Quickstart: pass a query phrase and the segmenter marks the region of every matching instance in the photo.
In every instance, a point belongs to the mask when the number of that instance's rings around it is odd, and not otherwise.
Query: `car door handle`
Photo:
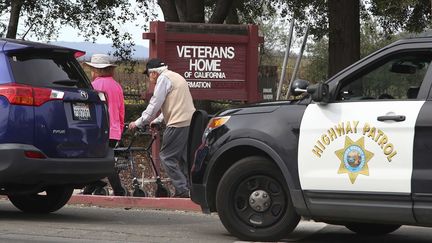
[[[378,116],[377,119],[379,121],[389,121],[389,120],[398,122],[405,121],[406,117],[403,115],[387,115],[383,116]]]

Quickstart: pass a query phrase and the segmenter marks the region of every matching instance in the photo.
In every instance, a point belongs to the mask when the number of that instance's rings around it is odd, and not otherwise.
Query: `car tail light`
[[[39,106],[50,100],[62,100],[64,96],[64,92],[59,91],[46,88],[38,88],[25,85],[11,83],[4,85],[0,85],[0,95],[6,97],[10,104],[21,105],[35,106]]]
[[[78,58],[85,55],[85,52],[80,51],[76,51],[74,54],[74,57],[77,58]]]
[[[47,157],[44,154],[38,151],[25,151],[24,153],[27,158],[40,159],[44,159]]]

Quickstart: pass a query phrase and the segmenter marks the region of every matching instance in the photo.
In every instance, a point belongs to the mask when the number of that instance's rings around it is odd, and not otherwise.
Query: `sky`
[[[72,27],[65,27],[60,30],[60,31],[59,35],[56,41],[78,42],[80,42],[85,41],[84,37],[78,35],[79,31],[79,30],[71,28]],[[128,24],[123,27],[122,31],[131,33],[134,38],[133,38],[136,45],[140,45],[148,47],[149,45],[149,41],[147,40],[142,39],[142,33],[147,32],[137,27],[133,25],[135,24]],[[102,37],[98,37],[95,43],[102,44],[108,44],[112,43],[112,40],[108,38],[101,36]]]
[[[128,32],[132,34],[134,41],[136,45],[141,45],[147,47],[149,46],[149,41],[142,39],[142,33],[147,32],[142,29],[138,26],[139,20],[132,23],[127,24],[122,26],[121,31],[124,32]],[[57,39],[51,41],[59,41],[76,42],[80,42],[85,41],[84,37],[78,35],[79,30],[71,27],[65,26],[59,30],[59,35]],[[100,44],[111,44],[112,40],[108,38],[102,37],[98,37],[95,43]],[[163,21],[163,14],[160,8],[157,5],[157,9],[158,15],[157,20]]]

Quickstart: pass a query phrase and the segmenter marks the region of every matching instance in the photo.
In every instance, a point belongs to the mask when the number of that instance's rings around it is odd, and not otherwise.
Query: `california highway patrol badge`
[[[338,174],[347,173],[349,177],[352,184],[354,184],[358,175],[360,174],[368,176],[369,174],[368,161],[375,155],[369,151],[364,148],[364,136],[355,142],[353,142],[347,135],[345,138],[345,143],[344,148],[339,150],[335,151],[335,153],[341,162],[338,172]]]

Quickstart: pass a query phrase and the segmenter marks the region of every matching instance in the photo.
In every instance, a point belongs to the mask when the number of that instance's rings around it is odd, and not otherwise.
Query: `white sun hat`
[[[104,54],[93,54],[90,62],[84,62],[88,65],[95,68],[105,68],[111,66],[118,66],[110,62],[110,58],[108,55]]]

